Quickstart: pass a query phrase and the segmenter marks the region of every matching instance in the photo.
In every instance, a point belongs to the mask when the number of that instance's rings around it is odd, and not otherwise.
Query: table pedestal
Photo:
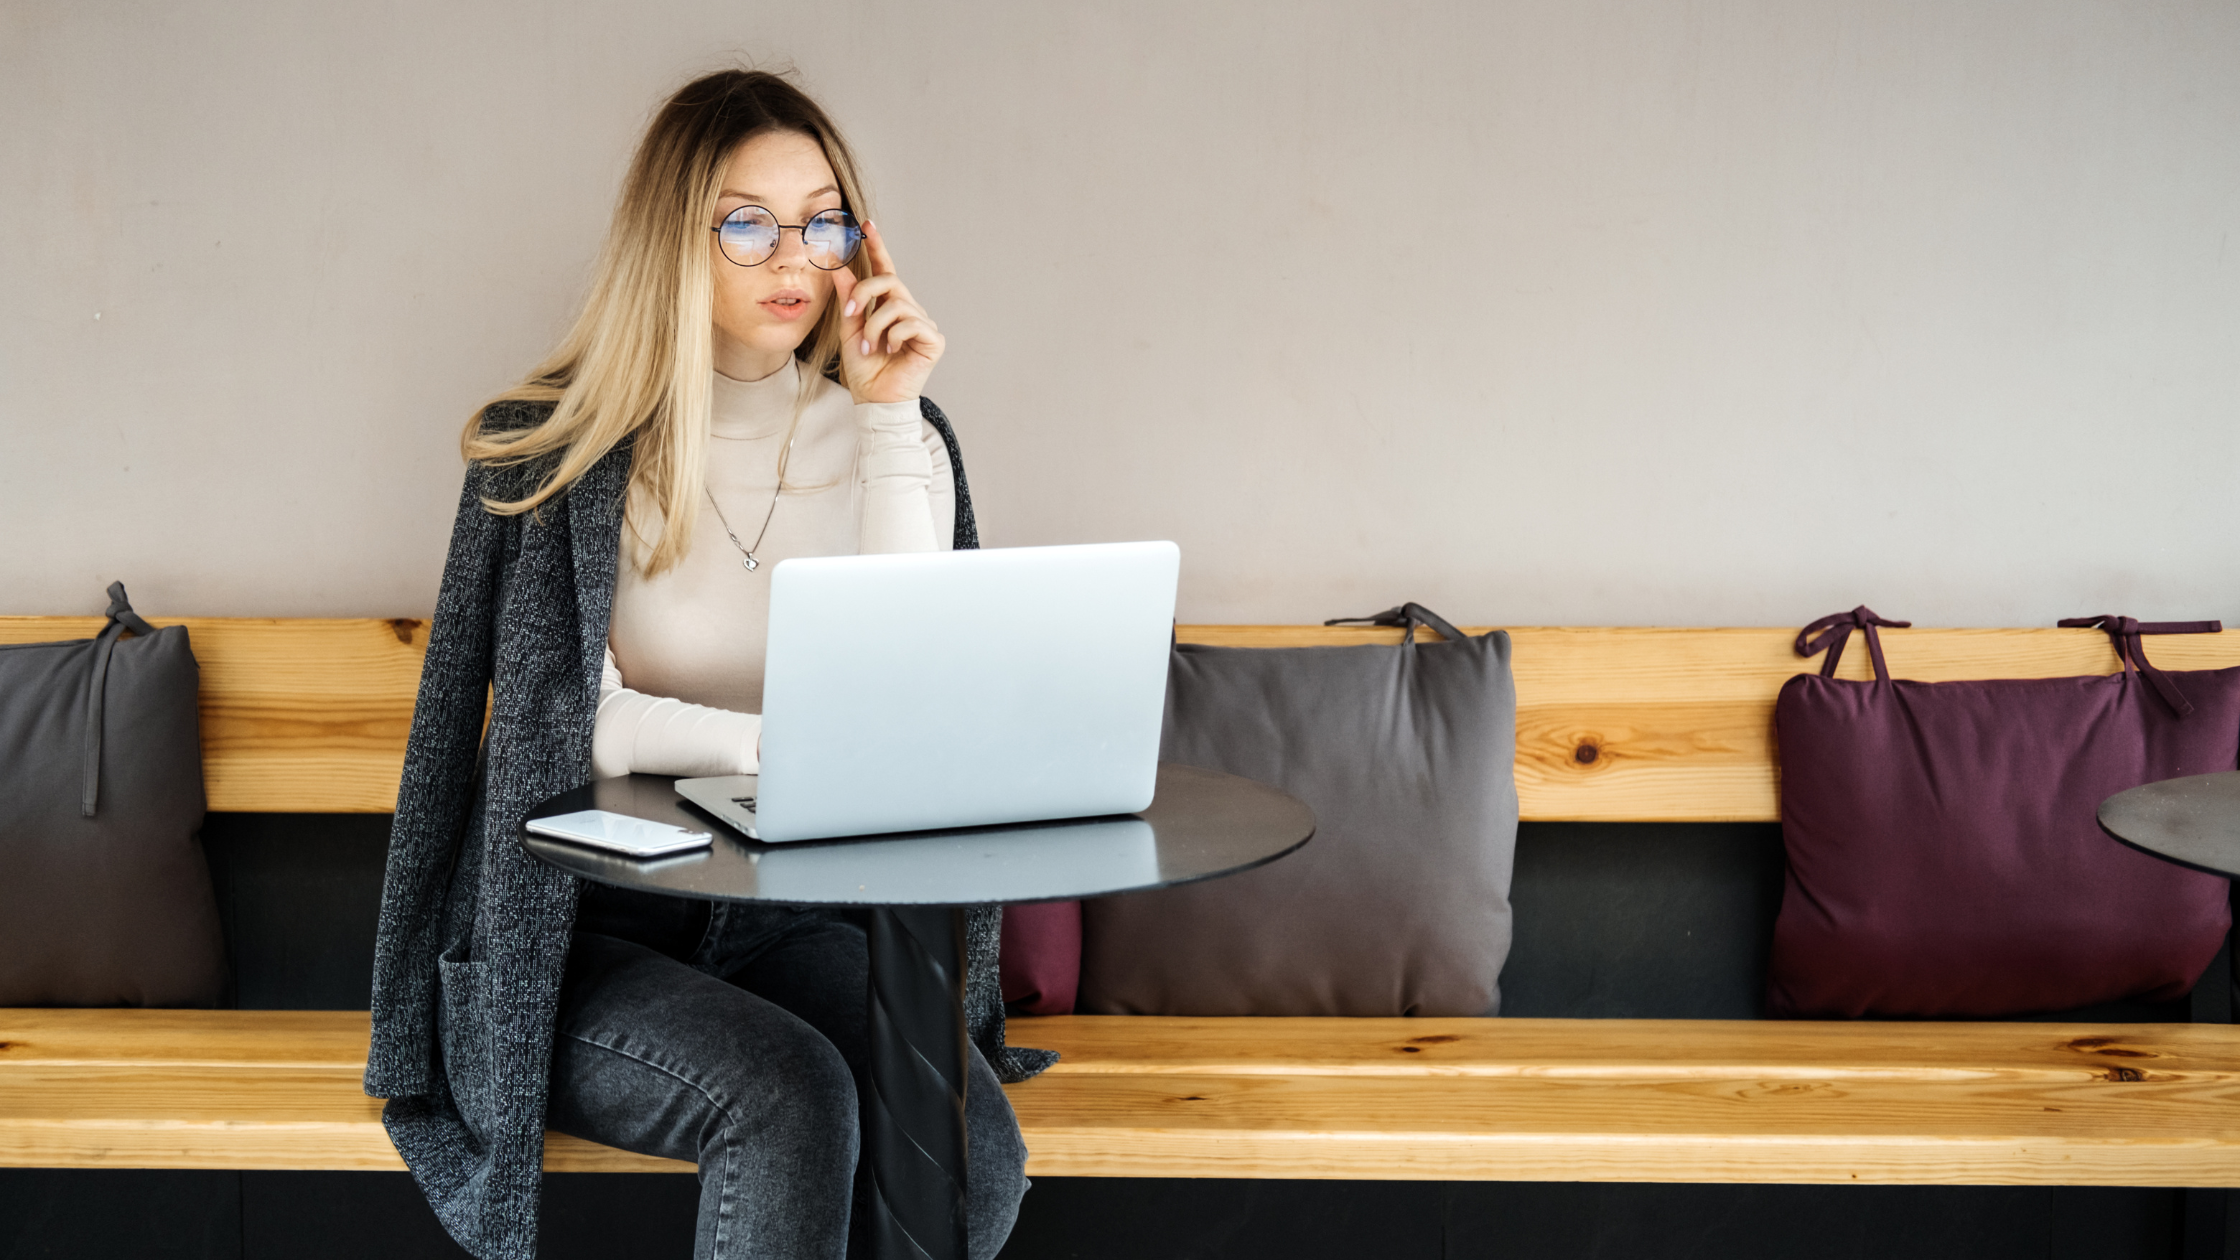
[[[965,1113],[967,1042],[963,1004],[966,974],[965,911],[953,907],[877,907],[870,912],[869,953],[870,1096],[863,1103],[862,1157],[870,1165],[872,1253],[881,1260],[966,1260],[966,1136]]]

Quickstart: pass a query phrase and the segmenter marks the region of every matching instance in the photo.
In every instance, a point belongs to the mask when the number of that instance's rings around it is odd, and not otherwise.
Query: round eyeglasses
[[[848,264],[865,236],[848,211],[836,209],[819,212],[802,225],[782,225],[771,211],[759,206],[745,205],[734,210],[714,229],[724,256],[734,264],[747,267],[762,265],[776,253],[783,230],[799,231],[809,262],[822,270],[836,270]]]

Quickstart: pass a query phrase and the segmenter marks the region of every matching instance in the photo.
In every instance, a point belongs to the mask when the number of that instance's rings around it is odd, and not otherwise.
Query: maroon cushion
[[[1788,882],[1775,930],[1768,986],[1769,1013],[1792,1016],[1987,1016],[2064,1010],[2129,997],[2168,999],[2186,993],[2215,955],[2230,925],[2226,880],[2174,866],[2109,839],[2097,828],[2096,809],[2105,797],[2142,783],[2233,768],[2240,757],[2240,669],[2163,674],[2194,710],[2183,717],[2157,692],[2161,682],[2128,670],[2113,676],[1931,683],[1800,676],[1784,685],[1776,709]]]
[[[1004,907],[999,965],[1003,999],[1014,1013],[1032,1015],[1072,1014],[1079,985],[1082,944],[1081,906],[1077,900],[1013,905]]]

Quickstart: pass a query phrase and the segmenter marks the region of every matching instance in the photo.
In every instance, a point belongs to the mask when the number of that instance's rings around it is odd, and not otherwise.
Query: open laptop
[[[678,780],[677,793],[752,838],[775,842],[1127,813],[1145,809],[1153,800],[1180,551],[1171,541],[784,560],[772,572],[760,774]]]

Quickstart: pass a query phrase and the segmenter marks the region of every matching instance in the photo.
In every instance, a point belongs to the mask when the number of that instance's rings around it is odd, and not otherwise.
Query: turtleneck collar
[[[758,381],[737,381],[718,372],[713,374],[710,433],[717,438],[735,440],[765,438],[783,431],[791,420],[799,382],[797,361],[789,356],[782,367]]]

